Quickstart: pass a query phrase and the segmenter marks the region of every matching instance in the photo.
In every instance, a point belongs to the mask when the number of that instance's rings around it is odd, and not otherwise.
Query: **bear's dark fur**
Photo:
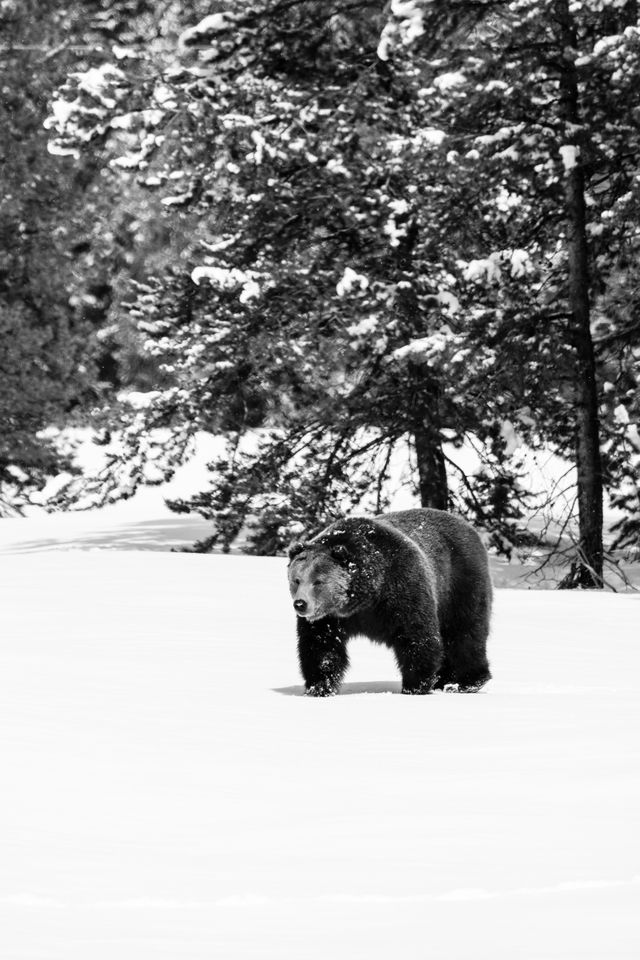
[[[347,640],[354,635],[364,635],[393,649],[401,673],[403,694],[424,694],[454,683],[463,691],[476,691],[491,678],[486,652],[492,594],[486,550],[474,529],[464,520],[436,509],[418,509],[382,515],[372,519],[353,518],[336,522],[309,541],[293,544],[289,552],[289,582],[297,618],[299,660],[308,695],[325,696],[337,693],[348,665]]]

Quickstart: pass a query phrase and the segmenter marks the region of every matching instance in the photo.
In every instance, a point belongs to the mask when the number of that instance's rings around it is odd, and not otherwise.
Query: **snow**
[[[326,165],[327,171],[335,175],[342,175],[350,179],[351,175],[348,169],[344,164],[341,159],[334,159],[329,160]],[[290,144],[290,148],[294,150],[294,152],[301,150],[304,142],[294,142]]]
[[[126,83],[126,77],[120,69],[109,63],[105,63],[98,67],[92,68],[85,71],[71,74],[77,81],[77,88],[97,100],[105,107],[112,109],[117,105],[118,96],[108,96],[105,91],[113,89],[114,85]]]
[[[390,207],[394,214],[399,215],[406,215],[409,211],[409,206],[408,202],[404,199],[389,200],[388,206]]]
[[[507,126],[499,128],[496,132],[475,137],[473,142],[480,146],[492,146],[512,137],[516,136],[522,132],[524,128],[524,124],[518,124],[513,126]]]
[[[466,281],[475,282],[481,282],[485,280],[489,282],[501,279],[501,274],[500,261],[502,257],[501,252],[495,252],[486,258],[473,259],[467,262],[460,261],[460,264],[463,268],[463,276]]]
[[[460,309],[460,303],[457,297],[450,291],[440,287],[437,294],[437,299],[444,311],[450,314],[456,314]]]
[[[529,253],[525,250],[517,249],[512,251],[510,258],[511,262],[511,275],[514,277],[521,277],[526,275],[532,271],[533,267]]]
[[[459,71],[455,71],[442,74],[434,79],[434,84],[441,92],[464,85],[467,81],[465,75]]]
[[[421,145],[424,144],[436,146],[440,146],[446,138],[447,134],[443,130],[432,127],[427,127],[417,133],[415,138],[415,142]]]
[[[127,390],[118,394],[118,401],[129,404],[133,408],[140,410],[146,409],[154,405],[162,396],[162,391],[157,390],[141,391]]]
[[[247,156],[258,166],[262,164],[265,151],[271,156],[273,156],[273,151],[269,148],[265,139],[259,131],[253,130],[251,133],[251,138],[255,145],[255,150]]]
[[[511,277],[518,278],[526,276],[534,269],[529,253],[522,249],[508,250],[494,251],[488,257],[476,259],[469,261],[459,261],[459,265],[463,271],[463,278],[470,282],[491,282],[500,281],[502,277],[502,264],[509,264]]]
[[[617,47],[620,43],[621,39],[619,35],[610,35],[599,40],[594,44],[593,51],[593,55],[597,57],[609,52],[613,48]]]
[[[506,456],[511,456],[523,446],[523,440],[512,422],[508,420],[504,420],[500,427],[500,434],[505,442],[505,451]]]
[[[204,278],[224,289],[233,289],[241,286],[239,299],[241,303],[245,303],[260,296],[261,288],[257,282],[258,274],[253,271],[245,271],[235,268],[205,265],[192,269],[191,278],[197,286]]]
[[[387,61],[398,43],[408,46],[421,36],[424,32],[424,11],[419,0],[391,0],[390,9],[392,17],[383,28],[377,50],[377,55],[382,61]],[[425,5],[432,1],[426,0]]]
[[[4,956],[12,960],[211,959],[410,958],[518,960],[631,960],[640,950],[640,802],[639,595],[498,590],[490,651],[494,679],[481,694],[402,697],[392,656],[364,640],[352,643],[352,666],[340,697],[321,701],[302,697],[284,559],[170,553],[174,538],[155,502],[145,510],[139,499],[98,513],[1,521],[2,599],[0,603],[1,669],[0,920]]]
[[[210,42],[216,33],[227,31],[234,25],[235,19],[231,12],[221,12],[206,16],[196,25],[184,31],[179,38],[179,47],[183,49],[201,43]]]
[[[379,317],[375,315],[370,315],[363,318],[356,323],[348,326],[347,331],[351,337],[355,340],[371,336],[378,332],[379,322]]]
[[[344,270],[343,274],[336,286],[337,295],[342,298],[355,290],[363,291],[367,289],[369,282],[367,277],[354,271],[352,268],[347,266]]]
[[[136,59],[138,58],[138,54],[134,47],[124,47],[114,43],[111,48],[113,55],[117,60]]]
[[[57,125],[59,130],[65,127],[79,104],[79,100],[70,101],[60,98],[51,101],[51,108],[52,118],[43,124],[47,129]]]
[[[383,232],[389,236],[391,247],[397,247],[406,235],[407,231],[407,224],[402,222],[399,226],[396,220],[396,216],[405,217],[410,209],[409,203],[404,199],[397,199],[388,201],[388,205],[392,213],[383,226]]]
[[[559,146],[559,150],[565,171],[568,172],[576,166],[579,153],[579,146],[571,144]]]
[[[428,362],[431,358],[444,351],[450,346],[453,336],[451,329],[445,324],[441,329],[426,337],[413,340],[406,344],[393,350],[390,355],[390,359],[395,360],[401,360],[418,355]]]

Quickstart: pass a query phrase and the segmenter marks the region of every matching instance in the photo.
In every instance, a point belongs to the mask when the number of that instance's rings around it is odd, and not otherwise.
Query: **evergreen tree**
[[[639,131],[633,93],[640,72],[636,2],[577,4],[524,0],[516,3],[456,3],[446,15],[436,5],[416,3],[395,5],[419,23],[418,40],[439,36],[439,49],[426,102],[427,111],[445,131],[453,162],[467,169],[470,163],[484,188],[480,203],[469,209],[469,231],[478,230],[480,257],[467,261],[465,276],[473,281],[473,309],[483,308],[486,333],[493,337],[514,325],[525,360],[523,381],[531,373],[539,381],[526,387],[535,397],[537,430],[576,465],[579,533],[576,558],[567,585],[601,586],[603,565],[602,520],[603,482],[615,484],[612,458],[603,471],[601,427],[602,370],[598,370],[593,330],[612,281],[620,276],[619,256],[638,233],[637,219],[628,216],[637,199],[636,161]],[[504,261],[528,276],[526,293],[504,282]],[[389,47],[395,51],[405,20],[389,27]],[[452,178],[457,193],[465,175],[459,171]],[[509,349],[500,358],[517,355]]]
[[[107,397],[115,409],[114,388],[158,382],[158,370],[138,354],[136,339],[119,306],[127,278],[145,270],[150,262],[161,269],[172,256],[154,210],[156,199],[125,176],[116,176],[103,165],[100,152],[88,148],[71,164],[64,146],[53,144],[43,124],[53,106],[47,127],[64,122],[67,109],[55,92],[60,85],[79,89],[76,106],[81,113],[87,103],[89,123],[100,122],[102,67],[107,49],[115,59],[128,56],[126,43],[149,44],[155,31],[151,5],[138,0],[105,3],[100,0],[61,6],[52,0],[0,4],[0,118],[2,122],[0,228],[0,514],[16,512],[51,475],[70,468],[68,438],[57,429],[95,419]],[[161,51],[163,37],[155,41]]]
[[[489,409],[480,356],[465,347],[466,330],[449,289],[454,258],[450,245],[441,257],[432,237],[428,183],[446,161],[439,150],[439,132],[425,128],[418,70],[391,72],[377,54],[383,20],[379,4],[327,5],[265,2],[211,15],[181,35],[181,49],[197,58],[186,70],[172,66],[143,93],[156,112],[132,110],[142,95],[139,83],[128,100],[125,72],[104,69],[99,122],[86,128],[88,106],[81,97],[59,128],[58,145],[70,151],[112,129],[145,128],[138,152],[112,158],[114,166],[139,168],[142,183],[164,192],[163,203],[171,210],[188,208],[199,214],[199,232],[189,265],[197,290],[181,272],[145,284],[131,310],[151,352],[174,383],[149,406],[148,415],[158,425],[160,407],[177,429],[205,426],[232,431],[232,453],[226,463],[215,465],[212,491],[176,508],[196,508],[212,518],[225,545],[247,516],[260,517],[251,541],[256,550],[280,548],[294,525],[315,525],[374,490],[376,508],[385,505],[385,477],[394,448],[410,436],[417,461],[417,485],[423,505],[447,506],[450,501],[442,444],[443,436],[459,441],[469,429],[489,443],[502,487],[508,475],[496,412]],[[500,513],[489,475],[484,490],[469,501],[491,528],[514,524],[517,508]],[[240,435],[264,423],[258,450],[244,450]],[[120,98],[117,111],[110,115],[105,103]],[[173,183],[184,184],[179,193],[166,193]]]
[[[3,132],[0,158],[0,514],[16,512],[47,478],[68,464],[48,428],[61,425],[72,412],[95,403],[100,397],[101,362],[106,350],[93,335],[104,322],[109,300],[109,281],[104,272],[104,227],[94,221],[108,218],[107,201],[98,170],[89,156],[75,168],[48,152],[48,135],[43,127],[50,93],[62,82],[79,49],[85,50],[84,23],[77,12],[59,8],[59,3],[29,1],[0,4],[0,123]]]
[[[435,4],[415,0],[343,4],[258,0],[186,8],[178,43],[179,10],[171,3],[155,23],[157,43],[130,43],[119,63],[103,63],[90,84],[76,75],[56,102],[57,149],[110,149],[112,168],[131,171],[142,187],[158,193],[169,217],[193,216],[193,242],[182,247],[174,269],[146,280],[130,306],[146,350],[161,366],[166,383],[130,418],[126,436],[135,445],[151,425],[170,427],[180,449],[199,426],[227,432],[230,456],[212,467],[212,488],[176,509],[197,509],[215,522],[214,540],[228,546],[249,521],[251,548],[271,552],[296,528],[314,526],[367,494],[384,507],[385,479],[394,449],[411,438],[420,501],[440,506],[451,503],[452,464],[446,464],[442,441],[475,437],[485,452],[485,470],[472,480],[463,477],[464,498],[506,550],[518,534],[520,491],[509,458],[509,435],[514,429],[533,446],[550,444],[577,466],[579,534],[570,584],[602,584],[602,483],[628,507],[630,473],[623,450],[633,445],[637,402],[633,284],[625,267],[637,241],[637,116],[633,94],[639,71],[636,3],[570,4],[524,0]],[[145,473],[125,452],[129,482]],[[157,462],[170,471],[176,450]]]
[[[1,145],[0,258],[0,515],[18,509],[24,495],[57,468],[59,461],[51,442],[39,434],[70,401],[74,368],[78,362],[70,320],[68,298],[57,267],[67,252],[60,252],[57,217],[59,213],[57,172],[46,151],[46,135],[42,127],[46,109],[43,93],[47,82],[37,74],[43,55],[42,50],[23,49],[25,40],[39,43],[46,29],[41,22],[32,26],[33,4],[3,4],[0,10],[3,49],[0,64],[0,123],[3,133]]]

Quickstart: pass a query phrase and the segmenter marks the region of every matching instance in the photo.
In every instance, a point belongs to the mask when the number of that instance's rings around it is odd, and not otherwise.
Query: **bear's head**
[[[351,613],[353,604],[351,590],[350,554],[344,544],[329,545],[320,543],[294,543],[289,550],[289,564],[288,571],[290,592],[297,615],[312,621],[330,616],[337,617],[346,617]]]
[[[385,544],[389,537],[389,530],[380,523],[354,518],[334,523],[321,533],[305,543],[294,543],[289,550],[289,586],[297,615],[312,620],[328,617],[346,618],[365,609],[375,602],[385,575]]]

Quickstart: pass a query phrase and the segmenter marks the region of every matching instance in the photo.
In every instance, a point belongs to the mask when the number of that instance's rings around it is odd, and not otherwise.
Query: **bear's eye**
[[[312,582],[314,587],[318,587],[323,586],[324,582],[325,581],[320,580],[316,580]]]
[[[296,587],[300,585],[300,580],[297,578],[296,577],[293,581],[293,582]]]

